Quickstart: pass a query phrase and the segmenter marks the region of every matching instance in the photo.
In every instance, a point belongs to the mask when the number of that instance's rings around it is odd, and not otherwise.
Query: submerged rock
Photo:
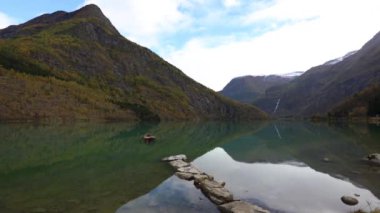
[[[191,165],[190,164],[182,160],[173,160],[175,161],[170,161],[169,164],[173,167],[177,169],[182,167],[186,167]]]
[[[348,205],[352,205],[351,206],[358,204],[359,201],[355,198],[350,196],[342,196],[341,199],[342,202]]]
[[[380,166],[380,154],[378,153],[373,153],[368,155],[363,159],[366,161],[371,164]]]
[[[183,160],[183,161],[187,160],[187,159],[186,155],[182,154],[178,154],[180,155],[176,155],[163,158],[162,161],[170,161],[179,160]]]
[[[232,202],[227,203],[218,206],[219,210],[223,213],[269,213],[269,211],[267,210],[262,209],[262,208],[243,201],[234,201]]]
[[[328,163],[332,161],[327,157],[325,157],[321,160],[323,160],[323,162]]]

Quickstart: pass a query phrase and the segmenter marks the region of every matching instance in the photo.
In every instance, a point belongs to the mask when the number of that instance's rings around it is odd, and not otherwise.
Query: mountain
[[[299,77],[285,85],[273,87],[268,89],[264,96],[254,101],[255,105],[269,113],[276,111],[275,115],[282,116],[301,116],[324,115],[336,105],[358,92],[371,85],[379,84],[380,80],[380,33],[378,33],[359,50],[355,52],[352,52],[343,57],[312,68],[307,71]],[[277,110],[274,110],[277,104]]]
[[[247,103],[251,103],[255,100],[262,95],[264,95],[266,90],[271,87],[285,84],[289,82],[302,73],[299,72],[296,72],[283,75],[254,76],[244,76],[235,78],[230,81],[223,89],[220,93],[225,96],[236,100],[242,102]]]
[[[121,35],[96,5],[88,5],[74,12],[59,11],[51,14],[46,14],[33,19],[23,24],[9,27],[0,31],[0,100],[2,104],[0,108],[0,119],[92,119],[160,120],[190,120],[211,119],[215,120],[260,119],[266,117],[265,113],[252,106],[241,104],[225,98],[191,79],[174,66],[170,64],[148,49],[128,40]]]
[[[380,84],[372,85],[357,93],[352,96],[336,106],[328,113],[330,117],[360,117],[375,116],[380,115]]]

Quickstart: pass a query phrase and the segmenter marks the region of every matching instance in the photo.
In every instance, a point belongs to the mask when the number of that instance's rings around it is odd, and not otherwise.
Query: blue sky
[[[376,0],[225,0],[32,0],[0,0],[0,28],[4,28],[10,24],[19,24],[44,13],[50,13],[58,10],[71,11],[75,10],[86,4],[92,3],[97,4],[121,33],[127,38],[153,50],[166,60],[178,67],[189,76],[203,84],[215,90],[220,90],[234,77],[245,75],[256,75],[279,74],[297,71],[304,71],[311,67],[341,56],[360,47],[380,30],[380,1]]]

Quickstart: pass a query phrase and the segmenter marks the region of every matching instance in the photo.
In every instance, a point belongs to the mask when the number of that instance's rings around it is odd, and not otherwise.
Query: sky
[[[305,71],[312,67],[342,56],[351,51],[359,49],[380,30],[380,0],[217,0],[32,0],[0,0],[0,29],[12,24],[20,24],[41,14],[54,12],[58,10],[73,11],[87,4],[96,4],[126,38],[151,49],[163,58],[180,69],[191,78],[216,91],[221,90],[232,78],[247,75],[258,75],[283,74],[298,71]]]

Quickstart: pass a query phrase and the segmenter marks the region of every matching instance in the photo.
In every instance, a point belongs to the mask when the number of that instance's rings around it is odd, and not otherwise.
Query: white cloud
[[[258,24],[263,20],[275,24],[281,21],[293,21],[288,24],[256,37],[243,40],[237,37],[231,40],[231,37],[207,38],[200,37],[191,39],[183,48],[163,54],[169,61],[180,68],[188,75],[203,84],[215,90],[220,90],[234,77],[245,75],[257,75],[279,73],[306,70],[311,67],[322,63],[328,60],[341,56],[350,51],[358,49],[376,33],[380,30],[380,14],[377,10],[380,6],[380,1],[376,0],[311,0],[307,1],[301,0],[278,0],[270,7],[248,16],[251,22]],[[211,40],[220,40],[217,45],[208,45]]]
[[[12,18],[1,12],[0,13],[0,29],[2,29],[8,27],[10,25],[15,23],[15,22]]]
[[[304,70],[334,58],[341,56],[350,51],[358,49],[376,33],[380,30],[379,0],[293,0],[253,1],[253,3],[237,0],[162,0],[158,1],[144,0],[85,0],[85,4],[93,3],[98,5],[115,26],[129,39],[148,47],[153,48],[166,59],[182,70],[188,75],[203,84],[213,89],[218,90],[222,89],[232,78],[243,75],[257,75],[283,73]],[[182,37],[178,38],[179,33]]]
[[[125,35],[130,39],[135,41],[143,45],[152,47],[153,46],[158,45],[159,34],[174,32],[181,28],[185,27],[188,21],[187,16],[180,11],[180,7],[182,3],[182,0],[161,0],[159,1],[143,0],[85,0],[85,4],[94,4],[98,5],[115,26]]]
[[[232,7],[237,6],[241,3],[240,2],[239,0],[223,0],[223,3],[225,7]]]

